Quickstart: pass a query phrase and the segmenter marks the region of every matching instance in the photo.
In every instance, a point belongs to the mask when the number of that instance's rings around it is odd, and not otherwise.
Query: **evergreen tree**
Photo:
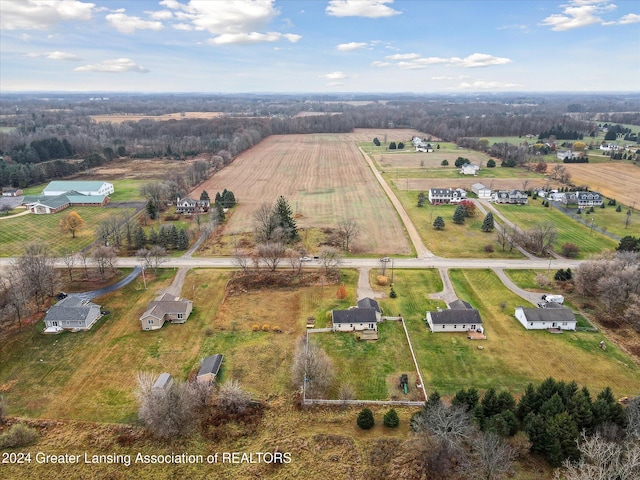
[[[462,205],[458,205],[453,215],[453,222],[457,224],[464,224],[465,220],[466,214],[464,207]]]
[[[392,408],[385,414],[383,418],[383,422],[386,427],[392,428],[396,428],[399,424],[399,418],[396,411]]]
[[[445,223],[442,217],[441,216],[437,216],[434,221],[433,223],[433,227],[437,230],[441,230],[445,228]]]
[[[452,405],[465,408],[465,410],[469,411],[473,411],[477,405],[479,400],[479,394],[476,388],[470,388],[468,391],[464,389],[457,391],[452,401]]]
[[[209,195],[206,190],[203,190],[200,196],[200,201],[210,201],[210,199]]]
[[[426,196],[423,191],[418,194],[417,206],[422,208],[426,200]]]
[[[147,238],[142,226],[138,225],[134,233],[134,246],[136,250],[143,248],[146,244],[147,242]]]
[[[489,232],[493,231],[495,227],[493,214],[490,212],[488,212],[485,217],[482,224],[481,229],[484,232]]]
[[[531,383],[526,386],[525,393],[521,397],[516,410],[516,415],[520,421],[524,421],[527,416],[532,413],[535,414],[538,412],[540,405],[538,394],[534,386]]]
[[[179,234],[177,228],[175,224],[173,224],[166,230],[168,230],[167,235],[167,246],[170,248],[177,248],[178,246],[178,242]]]
[[[219,201],[216,201],[215,206],[215,207],[217,211],[218,218],[220,222],[224,221],[225,217],[225,214],[224,209],[222,205]]]
[[[442,402],[441,398],[438,392],[439,391],[434,391],[428,398],[423,407],[423,411],[427,411],[431,408],[435,406],[440,405]]]
[[[164,225],[163,224],[160,228],[158,235],[158,244],[163,247],[167,249],[169,242],[169,233],[168,228]]]
[[[365,408],[358,414],[357,421],[357,425],[362,429],[366,430],[370,429],[374,426],[375,422],[374,417],[372,412],[369,408]]]
[[[278,226],[282,228],[285,238],[290,241],[294,241],[298,238],[297,226],[292,214],[291,209],[286,199],[282,196],[280,196],[275,204],[274,211],[278,218]]]
[[[507,411],[515,411],[516,407],[516,403],[514,397],[510,392],[506,391],[501,391],[497,398],[499,412],[503,413]]]
[[[549,419],[547,429],[553,439],[559,441],[560,451],[560,455],[558,455],[555,445],[548,458],[549,463],[556,468],[563,460],[568,459],[575,462],[580,457],[580,453],[577,447],[576,440],[580,435],[575,423],[567,412],[563,412]]]
[[[592,432],[593,422],[593,415],[590,403],[583,391],[577,391],[567,403],[567,410],[577,427],[579,431],[585,430],[588,432]]]
[[[549,419],[563,412],[564,410],[564,405],[560,396],[558,393],[554,393],[554,394],[550,399],[543,403],[540,409],[540,413],[545,419]]]
[[[222,194],[221,196],[220,192],[217,192],[215,196],[214,204],[215,203],[221,203],[222,198]]]
[[[231,208],[235,206],[236,202],[235,196],[234,196],[233,192],[225,190],[222,196],[221,201],[222,205],[226,208]]]
[[[149,238],[149,243],[151,243],[153,245],[157,245],[159,241],[159,237],[157,232],[154,227],[152,227],[149,233],[148,240]]]
[[[489,418],[501,412],[498,397],[494,388],[489,388],[485,393],[481,401],[482,411],[484,417]]]
[[[154,220],[158,217],[158,213],[159,214],[157,205],[152,200],[148,200],[146,204],[146,211],[149,216],[152,220]]]
[[[182,227],[179,231],[178,235],[178,239],[177,248],[180,250],[187,250],[189,247],[189,241],[187,233],[185,229]]]

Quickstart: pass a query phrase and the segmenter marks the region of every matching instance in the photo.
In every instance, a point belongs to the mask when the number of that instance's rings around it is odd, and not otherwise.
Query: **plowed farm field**
[[[570,164],[564,165],[571,174],[571,181],[577,185],[587,185],[591,190],[599,192],[609,198],[614,198],[619,202],[629,206],[635,204],[640,204],[640,167],[629,164],[607,163],[602,163],[598,164]]]
[[[361,233],[356,243],[359,251],[376,254],[410,254],[412,250],[396,211],[384,193],[355,144],[365,133],[351,134],[320,134],[271,136],[242,154],[226,167],[192,192],[192,196],[198,196],[204,188],[212,198],[218,191],[225,189],[233,191],[239,203],[225,227],[225,233],[251,232],[253,212],[263,203],[274,204],[280,194],[288,200],[300,228],[335,227],[338,221],[345,218],[354,218],[361,226]]]

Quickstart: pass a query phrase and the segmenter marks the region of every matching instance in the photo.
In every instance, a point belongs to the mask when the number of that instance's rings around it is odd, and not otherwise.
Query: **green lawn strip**
[[[528,230],[542,223],[550,222],[555,225],[558,231],[558,236],[553,245],[555,251],[560,253],[562,245],[568,242],[577,245],[580,249],[579,258],[585,258],[593,254],[598,253],[605,249],[615,249],[618,243],[617,241],[596,231],[591,232],[589,227],[577,222],[561,212],[553,208],[542,207],[541,200],[530,200],[528,205],[516,205],[496,204],[495,207],[509,220],[524,230]]]
[[[640,387],[640,369],[620,350],[613,345],[604,352],[599,347],[599,342],[606,339],[602,334],[589,332],[567,332],[557,335],[550,334],[545,331],[527,331],[513,316],[514,306],[527,304],[522,299],[506,289],[497,276],[490,270],[450,270],[450,277],[459,297],[469,302],[479,310],[488,337],[486,341],[480,342],[485,348],[479,351],[472,342],[467,343],[473,351],[473,381],[471,385],[480,388],[499,386],[520,392],[529,381],[538,382],[549,376],[565,381],[574,380],[595,390],[610,386],[617,395],[627,395]],[[503,311],[499,306],[503,301],[508,305]],[[449,368],[456,370],[455,364]],[[435,337],[441,334],[431,334]]]
[[[428,249],[438,256],[453,258],[523,258],[522,254],[517,250],[503,252],[496,240],[495,233],[482,232],[481,227],[484,216],[479,212],[475,217],[466,219],[465,224],[461,225],[454,224],[452,220],[456,205],[443,205],[433,206],[427,200],[423,207],[417,207],[418,192],[413,191],[399,190],[392,186],[393,190],[411,219]],[[445,222],[445,228],[441,230],[433,229],[433,222],[437,216],[442,216]],[[494,252],[486,252],[484,247],[489,244],[493,247]]]
[[[124,180],[116,180],[108,181],[114,185],[114,193],[109,196],[111,201],[117,202],[126,201],[144,201],[144,197],[140,193],[140,189],[142,185],[150,182],[147,180],[142,180],[126,179]]]
[[[95,241],[98,227],[102,221],[113,216],[130,215],[135,211],[129,208],[121,209],[94,207],[71,207],[55,214],[45,215],[30,214],[2,221],[0,225],[0,250],[3,256],[15,256],[21,254],[25,244],[34,241],[46,241],[54,254],[60,254],[65,248],[74,251],[78,251]],[[84,228],[76,233],[76,238],[72,238],[70,234],[59,232],[59,223],[64,216],[73,211],[77,212],[85,222]]]
[[[452,162],[449,167],[429,168],[409,168],[395,167],[384,169],[386,182],[398,179],[431,178],[438,179],[449,178],[453,180],[457,180],[471,177],[460,173],[460,169],[456,168],[451,168]],[[482,179],[495,178],[522,178],[533,179],[537,178],[544,179],[545,177],[540,174],[529,171],[523,168],[503,168],[498,166],[493,168],[483,167],[473,179],[477,179],[478,183],[482,183]]]
[[[590,226],[592,221],[595,226],[622,238],[628,235],[635,236],[640,236],[640,211],[633,209],[627,225],[627,213],[631,208],[620,203],[621,209],[620,213],[616,211],[616,207],[606,205],[604,209],[597,207],[594,208],[594,212],[589,214],[583,213],[582,216],[584,221]],[[576,209],[571,209],[575,213]]]

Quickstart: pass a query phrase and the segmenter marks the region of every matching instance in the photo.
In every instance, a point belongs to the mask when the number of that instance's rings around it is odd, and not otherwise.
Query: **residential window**
[[[445,327],[444,323],[442,326],[443,330]]]
[[[465,329],[466,327],[466,325],[462,325],[462,328]]]
[[[183,314],[182,313],[178,313],[177,316],[178,319],[182,319],[183,318]]]
[[[454,325],[454,329],[457,329],[457,325]]]
[[[562,324],[563,326],[567,326],[569,324],[567,322],[563,322]]]
[[[353,328],[353,324],[350,324],[350,328]]]
[[[149,319],[148,322],[149,324],[153,324],[153,320],[151,319]]]
[[[533,322],[530,322],[530,326],[533,326]]]

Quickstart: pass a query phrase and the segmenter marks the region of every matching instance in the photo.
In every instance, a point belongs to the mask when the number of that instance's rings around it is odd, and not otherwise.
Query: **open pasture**
[[[299,227],[335,227],[337,222],[345,218],[353,218],[360,224],[361,233],[356,243],[358,250],[376,254],[388,253],[409,254],[411,249],[398,215],[367,165],[350,134],[310,134],[306,135],[283,135],[271,136],[242,154],[226,167],[192,192],[191,196],[197,196],[204,189],[212,196],[226,188],[233,191],[239,203],[225,228],[226,233],[252,232],[253,213],[264,203],[273,204],[281,194],[288,200]]]
[[[401,178],[400,176],[396,180],[395,175],[389,174],[390,179],[399,190],[422,191],[426,193],[431,188],[463,188],[471,193],[471,186],[476,183],[480,183],[494,190],[505,190],[522,189],[524,180],[529,182],[527,188],[540,188],[546,185],[546,179],[525,177],[521,178],[482,178],[455,174],[448,178]]]
[[[640,167],[626,163],[619,163],[616,161],[611,161],[607,163],[591,164],[568,164],[564,165],[571,174],[571,181],[577,185],[584,185],[589,186],[590,190],[599,192],[609,198],[615,198],[617,201],[626,205],[640,205]]]
[[[113,216],[128,216],[134,213],[134,208],[116,208],[72,206],[57,213],[48,215],[40,215],[30,214],[4,220],[0,224],[0,256],[16,256],[23,253],[24,246],[30,242],[46,242],[53,254],[60,254],[65,248],[76,252],[89,245],[96,240],[97,231],[101,222]],[[76,238],[72,238],[69,233],[60,233],[59,228],[59,223],[66,215],[73,211],[77,212],[85,222],[85,227],[76,233]]]
[[[415,152],[414,146],[406,146],[404,150],[400,150],[397,152],[407,152],[411,155],[399,155],[392,151],[388,153],[378,154],[373,155],[373,158],[380,168],[384,170],[399,168],[434,168],[441,167],[442,160],[447,160],[450,167],[453,167],[456,160],[459,157],[467,158],[470,162],[485,166],[490,157],[483,153],[470,150],[462,149],[455,152],[444,150],[437,150],[432,153],[423,153]],[[420,164],[424,161],[424,166]]]

